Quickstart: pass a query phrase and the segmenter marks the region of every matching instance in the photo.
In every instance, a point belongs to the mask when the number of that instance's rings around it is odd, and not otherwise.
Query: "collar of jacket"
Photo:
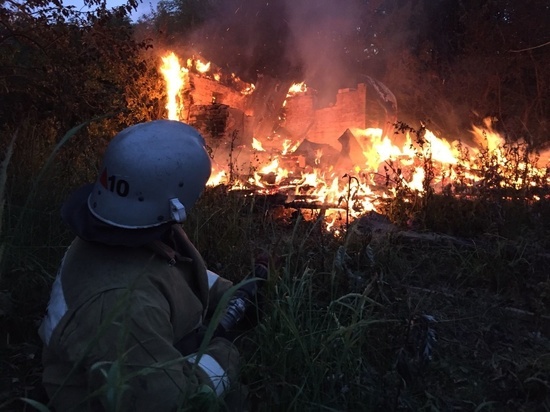
[[[169,265],[174,265],[178,262],[190,262],[193,267],[193,271],[196,275],[195,281],[199,299],[205,308],[208,307],[208,298],[209,294],[208,281],[206,266],[201,255],[189,239],[180,224],[173,224],[165,237],[166,240],[155,240],[149,243],[148,247],[154,251],[158,255],[167,259]]]

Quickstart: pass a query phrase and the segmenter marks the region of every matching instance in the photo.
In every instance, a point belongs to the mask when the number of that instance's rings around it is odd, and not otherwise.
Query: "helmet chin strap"
[[[174,198],[169,200],[170,204],[171,215],[172,219],[179,223],[184,222],[187,216],[185,210],[185,206],[180,202],[178,198]]]

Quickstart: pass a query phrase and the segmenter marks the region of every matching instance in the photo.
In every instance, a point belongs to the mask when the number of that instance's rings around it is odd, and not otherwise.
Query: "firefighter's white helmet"
[[[88,199],[88,206],[93,215],[102,221],[114,226],[133,229],[157,226],[170,221],[182,222],[204,189],[211,172],[211,164],[203,138],[196,129],[179,121],[157,120],[128,127],[116,135],[107,147],[98,178]]]

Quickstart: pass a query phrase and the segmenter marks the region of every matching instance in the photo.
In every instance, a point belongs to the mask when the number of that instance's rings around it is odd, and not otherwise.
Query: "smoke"
[[[304,80],[328,97],[335,93],[338,88],[355,85],[354,70],[347,55],[351,53],[349,45],[353,37],[360,29],[361,24],[360,20],[361,12],[358,2],[354,1],[328,0],[318,0],[314,2],[306,0],[284,0],[287,6],[289,35],[295,49],[295,56],[300,62]]]
[[[208,59],[238,74],[245,80],[253,82],[258,75],[266,75],[306,82],[318,90],[327,90],[328,94],[333,93],[339,88],[353,85],[354,79],[350,79],[353,69],[349,64],[349,48],[350,38],[359,31],[361,11],[359,0],[281,0],[277,1],[261,0],[232,0],[217,3],[215,13],[200,29],[193,34],[191,41],[196,49],[201,51]]]
[[[208,60],[237,75],[247,82],[256,83],[259,76],[269,76],[287,81],[304,82],[319,93],[317,103],[323,107],[336,100],[338,88],[355,87],[359,83],[372,84],[371,78],[384,85],[395,97],[392,102],[399,102],[399,113],[390,113],[413,127],[419,126],[419,121],[428,124],[430,129],[440,135],[457,136],[470,125],[469,105],[453,97],[463,90],[460,81],[451,77],[457,45],[455,40],[457,10],[452,1],[359,0],[209,0],[213,11],[205,22],[191,37],[194,47]],[[374,86],[368,93],[370,116],[377,116],[376,108],[381,105],[385,111],[386,100]]]
[[[286,76],[289,72],[299,70],[292,62],[286,59],[286,51],[289,35],[286,20],[286,4],[281,1],[270,2],[255,0],[226,0],[217,2],[209,17],[200,28],[191,35],[191,43],[194,49],[200,52],[204,57],[225,69],[235,73],[245,80],[254,82],[258,75],[270,75],[275,77]]]

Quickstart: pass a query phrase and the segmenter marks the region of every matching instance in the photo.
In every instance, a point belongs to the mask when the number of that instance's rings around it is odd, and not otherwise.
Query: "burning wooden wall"
[[[292,136],[299,139],[306,138],[310,141],[317,143],[326,144],[339,148],[337,139],[348,129],[358,128],[363,129],[368,128],[367,103],[367,89],[365,84],[360,84],[355,88],[340,89],[337,93],[335,103],[328,107],[320,107],[317,98],[317,94],[313,91],[295,95],[287,100],[286,111],[286,119],[283,126]]]
[[[283,140],[288,139],[295,142],[307,141],[331,146],[338,151],[342,151],[342,145],[338,139],[350,130],[377,127],[386,120],[384,113],[379,112],[375,99],[369,97],[369,91],[366,84],[358,84],[356,88],[342,89],[338,91],[334,103],[327,107],[320,107],[316,91],[311,89],[287,97],[287,91],[291,84],[283,83],[269,78],[261,79],[254,93],[247,95],[215,80],[191,74],[189,84],[184,92],[186,112],[183,118],[202,132],[210,146],[217,150],[224,146],[226,151],[241,145],[251,148],[253,138],[259,140],[267,150],[281,149]]]

